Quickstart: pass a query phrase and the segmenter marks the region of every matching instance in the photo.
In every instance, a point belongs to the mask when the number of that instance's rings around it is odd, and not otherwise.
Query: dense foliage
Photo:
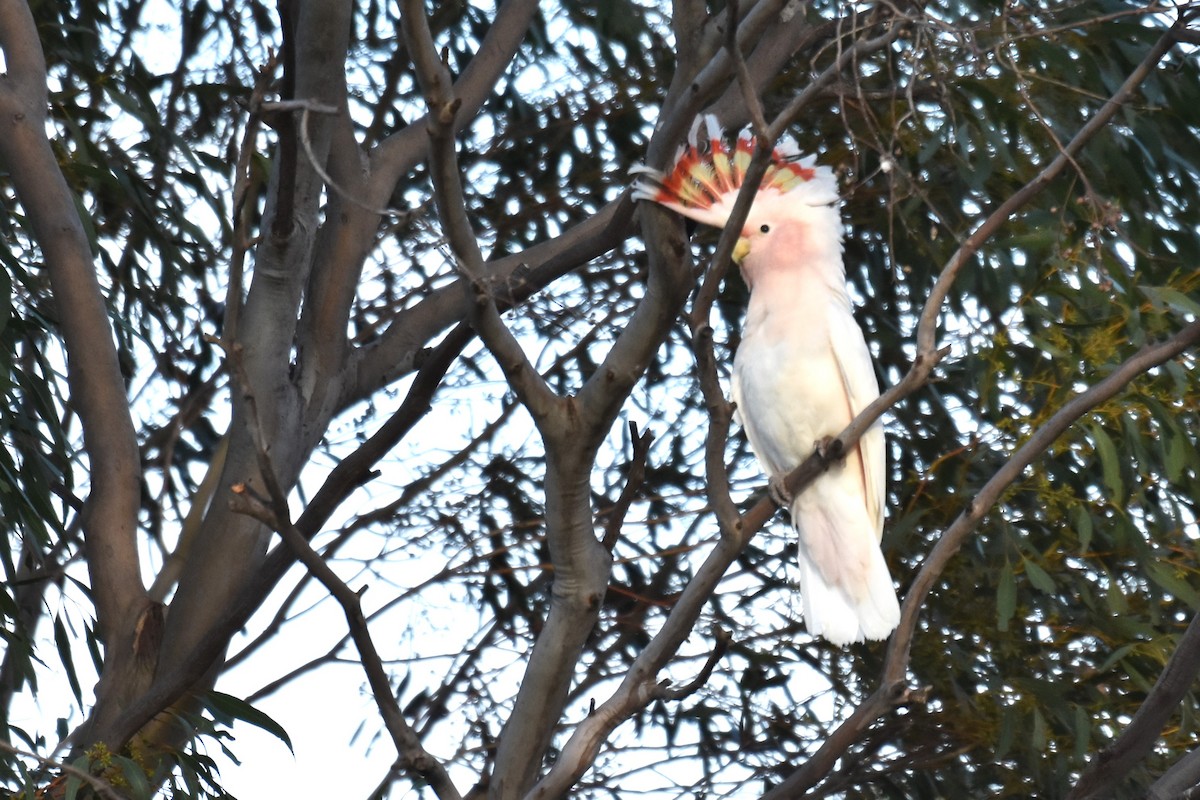
[[[670,614],[721,536],[712,453],[742,512],[763,499],[765,483],[735,423],[728,441],[705,439],[720,414],[702,393],[707,319],[722,381],[731,365],[747,289],[730,269],[709,315],[694,290],[709,271],[717,234],[701,229],[681,251],[683,223],[628,201],[629,167],[669,159],[698,112],[713,107],[730,126],[750,118],[724,44],[732,3],[360,3],[351,13],[290,3],[104,3],[31,3],[49,82],[49,142],[78,209],[103,294],[138,447],[134,574],[148,587],[126,614],[106,615],[88,536],[98,460],[69,370],[90,357],[62,337],[64,302],[11,153],[0,181],[0,390],[4,650],[0,692],[8,743],[0,777],[9,791],[70,786],[63,760],[131,794],[221,795],[206,749],[238,717],[282,734],[306,713],[300,703],[265,719],[248,704],[295,690],[312,668],[357,685],[364,677],[329,665],[365,657],[343,628],[315,627],[305,612],[331,595],[268,528],[294,525],[362,600],[408,731],[442,762],[457,790],[519,797],[552,766],[580,760],[579,796],[751,797],[780,784],[831,741],[840,748],[820,771],[813,794],[858,797],[1067,796],[1099,754],[1127,730],[1169,662],[1194,678],[1200,658],[1180,644],[1200,604],[1200,381],[1194,344],[1078,413],[1061,436],[1038,440],[1055,415],[1149,345],[1188,333],[1200,317],[1200,80],[1191,5],[1102,2],[743,3],[737,33],[768,120],[815,87],[788,132],[840,175],[848,275],[884,387],[900,383],[917,353],[917,322],[944,267],[967,255],[939,311],[936,346],[949,348],[931,377],[888,411],[889,489],[884,548],[902,596],[961,513],[984,515],[922,597],[900,696],[842,743],[830,734],[881,686],[884,645],[835,648],[806,635],[795,590],[795,545],[782,513],[745,545],[666,668],[646,676],[688,691],[646,691],[591,761],[566,743],[658,644]],[[577,639],[555,662],[570,683],[559,705],[528,712],[548,737],[523,775],[503,743],[525,730],[521,690],[540,692],[534,643],[560,635],[549,609],[570,603],[580,514],[593,550],[613,559]],[[1189,687],[1106,790],[1138,797],[1199,744],[1200,696]],[[451,124],[458,164],[448,163],[424,120],[431,89],[411,11],[426,5],[433,43],[463,104]],[[451,796],[384,711],[363,728],[397,742],[398,768],[374,779],[395,796]],[[480,278],[450,224],[440,170],[463,175],[461,198],[487,272]],[[6,715],[46,691],[55,673],[67,676],[71,706],[20,726]],[[258,662],[274,678],[251,697],[223,696],[220,671]],[[974,508],[987,483],[1031,441],[1037,452],[990,508]],[[194,666],[184,683],[127,732],[120,715]],[[1070,144],[1134,76],[1131,94],[1077,152]],[[485,307],[491,297],[529,362],[515,364]],[[0,28],[7,94],[23,79],[10,35]],[[278,643],[289,628],[321,644],[311,661]],[[290,521],[260,473],[266,461],[290,500]],[[894,36],[834,68],[855,41]],[[1001,226],[971,238],[996,208]],[[255,754],[227,745],[253,771]],[[4,0],[4,20],[24,6]]]

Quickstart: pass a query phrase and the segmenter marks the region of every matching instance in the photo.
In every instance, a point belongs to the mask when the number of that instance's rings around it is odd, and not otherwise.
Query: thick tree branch
[[[1196,787],[1200,785],[1200,749],[1194,749],[1174,764],[1152,785],[1146,795],[1147,800],[1186,800],[1195,796]]]
[[[312,267],[316,225],[326,183],[313,163],[327,160],[332,122],[318,114],[308,124],[312,156],[298,156],[286,203],[282,197],[278,169],[272,175],[261,227],[266,233],[256,247],[252,282],[238,324],[238,340],[246,344],[243,364],[257,397],[272,398],[259,409],[259,425],[272,446],[272,456],[281,484],[291,487],[326,426],[311,422],[310,408],[328,408],[339,393],[336,381],[297,383],[294,362],[300,308]],[[232,515],[224,503],[212,503],[172,600],[156,682],[193,670],[191,659],[248,586],[261,586],[260,570],[269,537],[267,531],[248,518]],[[296,99],[308,104],[337,105],[343,102],[344,72],[353,8],[341,3],[300,3],[295,6]],[[250,480],[257,468],[253,445],[249,440],[236,394],[229,447],[222,479],[225,485]],[[276,218],[283,214],[293,215],[293,225]],[[120,713],[126,719],[132,710],[129,706]]]
[[[93,267],[91,248],[71,192],[46,137],[47,99],[46,67],[34,21],[26,3],[15,0],[0,0],[0,46],[5,54],[7,73],[0,77],[0,158],[6,165],[30,229],[44,257],[68,359],[68,378],[72,405],[82,421],[84,446],[90,461],[90,488],[83,524],[88,565],[101,633],[113,650],[125,646],[132,622],[146,602],[136,543],[137,520],[140,498],[140,455],[106,307]]]

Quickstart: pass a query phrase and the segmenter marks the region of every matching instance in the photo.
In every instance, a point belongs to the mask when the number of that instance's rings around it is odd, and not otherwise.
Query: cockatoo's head
[[[811,257],[836,256],[840,268],[841,224],[837,210],[837,182],[830,167],[815,165],[815,156],[802,156],[793,140],[785,137],[777,143],[733,253],[751,287],[759,265],[784,266],[807,254]],[[715,117],[708,115],[697,119],[669,174],[646,167],[637,167],[634,171],[642,174],[634,186],[633,198],[655,201],[701,223],[723,228],[730,217],[754,150],[754,138],[748,130],[740,133],[731,147],[725,139]],[[701,125],[706,129],[707,139],[699,140]]]

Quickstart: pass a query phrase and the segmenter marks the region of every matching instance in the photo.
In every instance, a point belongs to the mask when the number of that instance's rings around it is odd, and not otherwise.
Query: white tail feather
[[[812,635],[821,636],[838,646],[857,641],[885,639],[899,623],[900,611],[895,591],[874,530],[861,504],[840,496],[837,480],[820,480],[794,500],[792,511],[793,523],[799,535],[800,585],[807,628]]]

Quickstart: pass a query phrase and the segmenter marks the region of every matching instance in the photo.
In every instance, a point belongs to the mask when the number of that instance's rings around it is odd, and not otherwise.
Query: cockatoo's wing
[[[845,390],[851,417],[855,417],[880,395],[870,352],[860,329],[848,309],[838,308],[830,317],[830,340]],[[878,421],[860,438],[857,446],[860,456],[865,501],[868,514],[874,525],[877,539],[881,538],[884,519],[886,472],[885,438],[882,423]]]

